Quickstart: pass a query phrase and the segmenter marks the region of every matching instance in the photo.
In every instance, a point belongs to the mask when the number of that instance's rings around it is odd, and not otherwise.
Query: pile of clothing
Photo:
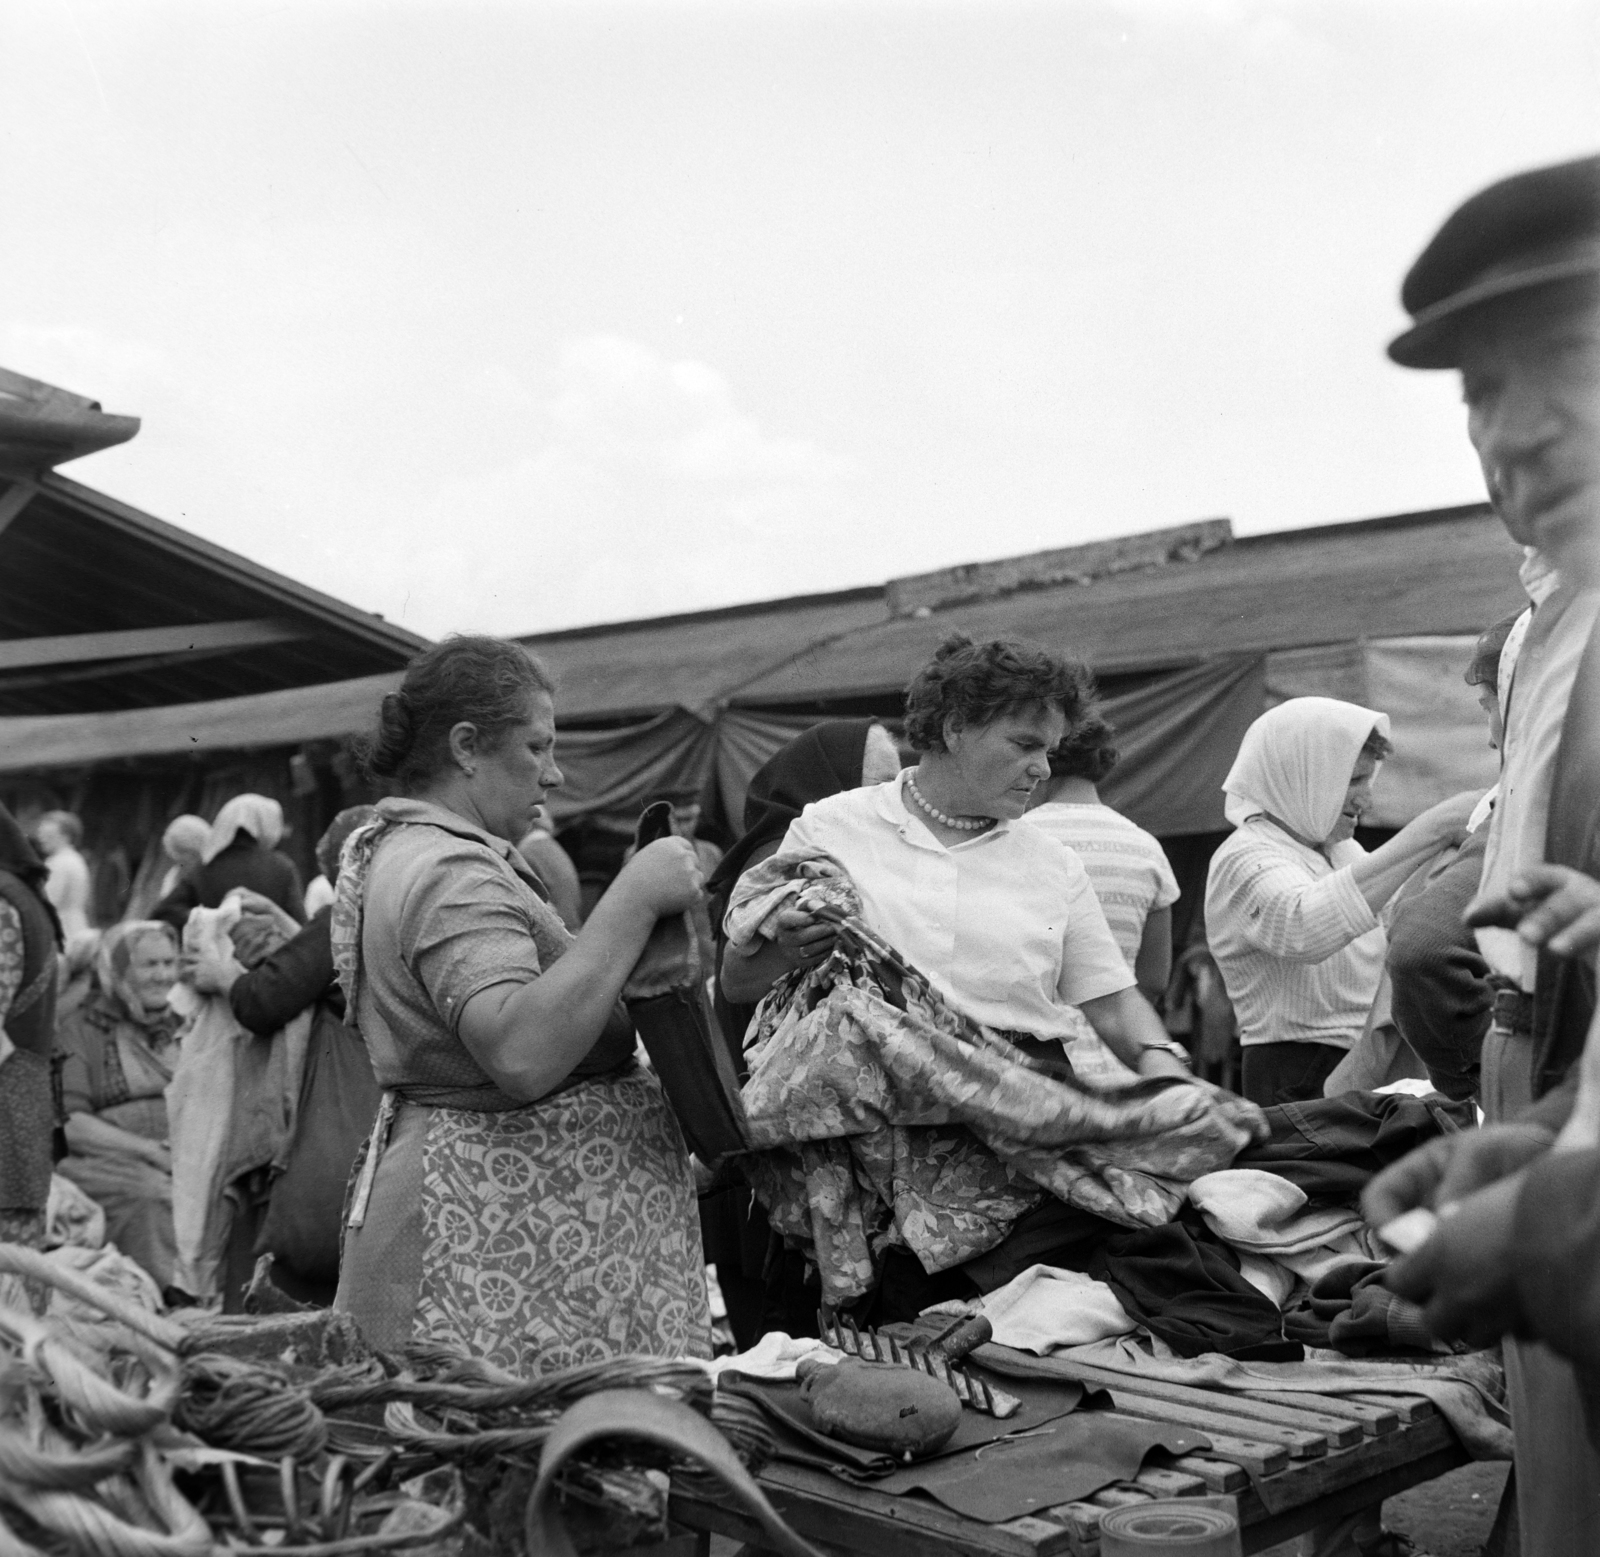
[[[871,1290],[885,1248],[902,1244],[931,1272],[948,1270],[992,1249],[1047,1196],[1121,1229],[1161,1229],[1172,1221],[1192,1180],[1231,1163],[1240,1150],[1265,1134],[1259,1108],[1200,1082],[1147,1078],[1113,1090],[1089,1091],[1065,1065],[1052,1066],[964,1015],[861,921],[855,888],[833,861],[780,854],[742,877],[727,918],[730,941],[742,944],[790,900],[840,926],[835,950],[819,967],[787,976],[763,1000],[746,1042],[750,1079],[742,1091],[753,1152],[744,1169],[773,1226],[818,1266],[824,1301],[841,1305]]]

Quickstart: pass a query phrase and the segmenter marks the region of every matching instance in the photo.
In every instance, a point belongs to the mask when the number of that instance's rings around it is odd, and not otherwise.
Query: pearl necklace
[[[949,816],[931,805],[923,795],[911,774],[907,772],[906,783],[909,792],[917,806],[929,816],[944,826],[953,830],[967,832],[979,832],[994,826],[997,819],[990,817],[968,818],[957,818]]]

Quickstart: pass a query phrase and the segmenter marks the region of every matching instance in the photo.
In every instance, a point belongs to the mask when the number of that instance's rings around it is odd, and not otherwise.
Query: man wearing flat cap
[[[1414,322],[1388,349],[1401,366],[1460,370],[1471,438],[1494,505],[1511,535],[1529,551],[1523,575],[1535,604],[1508,701],[1501,784],[1473,921],[1498,984],[1494,1026],[1483,1050],[1482,1099],[1489,1125],[1432,1143],[1375,1179],[1364,1202],[1377,1226],[1416,1206],[1439,1213],[1433,1236],[1390,1269],[1389,1285],[1424,1305],[1433,1333],[1488,1344],[1504,1334],[1523,1557],[1600,1552],[1600,1150],[1600,1087],[1579,1097],[1580,1069],[1600,1079],[1600,1035],[1585,1067],[1577,1065],[1595,1014],[1595,955],[1600,943],[1600,247],[1600,156],[1517,174],[1478,193],[1450,216],[1407,275],[1401,297]]]

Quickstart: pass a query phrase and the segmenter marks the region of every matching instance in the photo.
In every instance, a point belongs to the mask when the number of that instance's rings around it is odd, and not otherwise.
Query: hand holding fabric
[[[1404,1213],[1419,1206],[1438,1211],[1512,1175],[1550,1148],[1555,1138],[1552,1130],[1535,1123],[1513,1123],[1468,1130],[1434,1139],[1378,1174],[1362,1193],[1362,1210],[1370,1226],[1381,1228]]]
[[[801,907],[786,907],[777,914],[767,927],[775,944],[791,968],[809,968],[815,966],[831,952],[837,940],[837,925],[815,917]]]
[[[1519,1328],[1520,1312],[1516,1291],[1517,1260],[1515,1251],[1516,1209],[1522,1186],[1521,1173],[1506,1177],[1456,1202],[1440,1219],[1437,1230],[1420,1249],[1393,1262],[1383,1281],[1394,1293],[1422,1306],[1430,1332],[1441,1339],[1461,1339],[1474,1346],[1486,1346]]]

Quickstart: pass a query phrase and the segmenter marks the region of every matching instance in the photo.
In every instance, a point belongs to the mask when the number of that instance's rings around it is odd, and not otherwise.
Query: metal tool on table
[[[865,1361],[907,1367],[929,1374],[947,1384],[967,1407],[1003,1420],[1017,1412],[1023,1402],[956,1366],[972,1350],[992,1337],[990,1322],[980,1317],[962,1316],[931,1340],[902,1343],[871,1328],[862,1331],[848,1315],[818,1310],[819,1338],[835,1349]]]

